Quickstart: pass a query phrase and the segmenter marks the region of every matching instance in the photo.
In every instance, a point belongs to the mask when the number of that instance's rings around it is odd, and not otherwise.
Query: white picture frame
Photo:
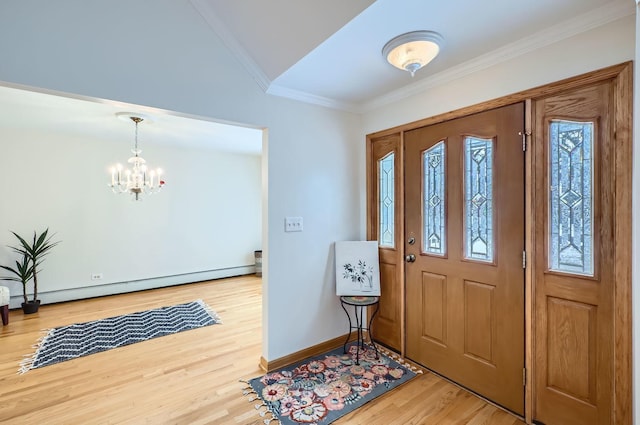
[[[336,271],[336,294],[339,296],[380,296],[380,283],[378,249],[378,241],[337,241],[335,245]]]

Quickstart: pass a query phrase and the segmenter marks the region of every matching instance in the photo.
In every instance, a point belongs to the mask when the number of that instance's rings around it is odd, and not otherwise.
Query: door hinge
[[[526,386],[526,368],[523,368],[523,376],[522,374],[523,382],[523,386]]]
[[[522,268],[525,269],[526,269],[526,252],[524,249],[522,252]]]
[[[519,132],[518,134],[522,137],[522,148],[523,152],[525,152],[527,148],[527,142],[526,138],[531,135],[531,132],[527,131],[523,132]]]

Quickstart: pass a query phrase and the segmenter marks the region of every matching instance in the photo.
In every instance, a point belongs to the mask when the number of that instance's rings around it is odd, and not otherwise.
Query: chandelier
[[[120,163],[111,168],[111,183],[108,185],[114,193],[128,193],[135,197],[136,201],[141,199],[141,195],[146,194],[152,194],[161,190],[165,183],[162,179],[162,170],[158,168],[154,170],[150,170],[146,164],[146,161],[139,154],[143,151],[138,148],[138,124],[145,120],[138,116],[133,116],[126,114],[116,114],[120,117],[130,118],[135,124],[135,140],[133,149],[130,151],[135,155],[128,159],[129,167],[125,169]]]

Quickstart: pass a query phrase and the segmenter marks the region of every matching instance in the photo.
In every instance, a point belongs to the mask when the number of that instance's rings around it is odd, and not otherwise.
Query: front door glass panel
[[[493,209],[493,140],[467,136],[464,141],[464,151],[465,235],[465,259],[493,262],[494,256]]]
[[[423,153],[423,252],[429,254],[443,256],[446,252],[445,195],[446,179],[445,170],[445,141],[441,141]]]
[[[552,120],[549,125],[550,144],[549,165],[549,250],[549,270],[589,276],[594,275],[593,230],[593,146],[594,122],[576,122],[561,120]]]
[[[394,248],[395,244],[395,230],[394,226],[395,222],[394,218],[395,202],[395,183],[394,179],[395,167],[395,156],[393,152],[387,155],[379,161],[379,217],[379,247]]]

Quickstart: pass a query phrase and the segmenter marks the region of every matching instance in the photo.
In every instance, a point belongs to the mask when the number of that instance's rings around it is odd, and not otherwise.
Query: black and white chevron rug
[[[35,353],[25,358],[20,364],[19,373],[76,358],[167,335],[210,325],[221,323],[219,316],[207,305],[201,299],[192,302],[150,310],[83,323],[69,325],[46,330],[46,334],[37,341]]]

